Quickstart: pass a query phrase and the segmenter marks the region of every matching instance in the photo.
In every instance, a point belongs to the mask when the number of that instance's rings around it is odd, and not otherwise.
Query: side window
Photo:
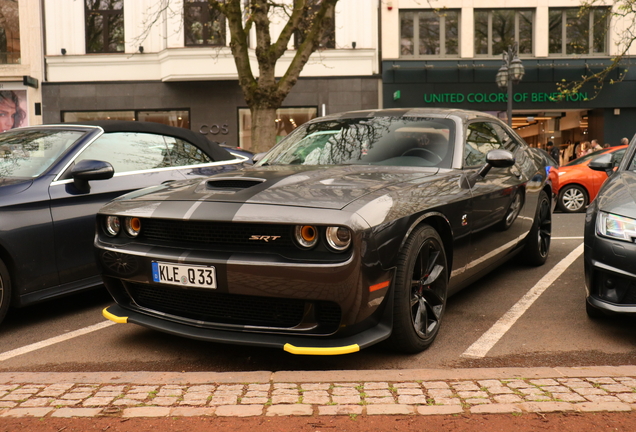
[[[183,140],[166,136],[165,138],[168,148],[168,154],[171,160],[172,166],[185,166],[205,164],[213,162],[204,152],[197,147]]]
[[[170,167],[171,163],[168,146],[165,141],[163,136],[143,133],[121,132],[107,133],[97,139],[76,158],[75,162],[86,159],[104,160],[112,164],[116,173],[147,170],[159,168]]]
[[[465,167],[471,167],[480,166],[486,163],[486,155],[490,150],[503,148],[503,143],[492,123],[484,122],[476,122],[468,124],[467,131],[467,136],[465,145],[464,164]]]
[[[497,124],[492,124],[493,128],[497,131],[502,143],[502,148],[509,151],[514,154],[515,154],[518,149],[521,145],[516,139],[508,134],[504,128]]]

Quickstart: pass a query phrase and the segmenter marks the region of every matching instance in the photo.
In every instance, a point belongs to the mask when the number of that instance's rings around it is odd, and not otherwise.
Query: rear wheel
[[[551,211],[550,200],[545,191],[541,191],[540,194],[535,216],[532,227],[527,237],[525,246],[521,256],[525,263],[536,266],[543,265],[547,259],[550,247],[551,239]]]
[[[399,256],[398,266],[395,282],[395,295],[393,319],[393,331],[388,342],[394,349],[409,353],[416,353],[428,348],[438,334],[446,304],[448,273],[446,256],[442,241],[437,231],[428,225],[422,225],[415,230],[409,238]]]
[[[0,259],[0,323],[4,318],[8,310],[11,298],[11,283],[8,271],[4,264]]]
[[[566,185],[559,191],[557,205],[561,211],[569,213],[581,212],[585,210],[589,200],[587,191],[582,186],[576,185]]]

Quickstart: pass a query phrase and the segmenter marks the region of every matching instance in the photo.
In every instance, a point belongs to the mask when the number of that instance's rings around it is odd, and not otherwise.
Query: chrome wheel
[[[582,187],[575,185],[567,186],[559,193],[559,207],[562,211],[569,212],[579,212],[583,210],[587,204],[588,199],[586,191]]]
[[[517,192],[515,195],[508,211],[506,218],[506,226],[510,226],[518,216],[522,207],[521,193]]]

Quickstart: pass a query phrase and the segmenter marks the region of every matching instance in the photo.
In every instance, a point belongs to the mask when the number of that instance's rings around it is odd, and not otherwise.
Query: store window
[[[475,21],[475,54],[479,56],[499,56],[517,41],[519,55],[531,55],[533,52],[533,24],[534,14],[533,10],[523,9],[500,9],[484,10],[476,9],[474,13]]]
[[[188,129],[190,128],[189,110],[119,110],[117,111],[68,111],[62,113],[62,121],[68,123],[101,120],[149,121]]]
[[[319,38],[318,49],[335,49],[335,8],[331,7],[326,13],[323,30]],[[320,6],[320,1],[316,0],[310,0],[306,14],[301,22],[300,22],[298,30],[294,33],[294,47],[297,49],[302,43],[305,40],[306,34],[312,21],[312,17],[317,13]]]
[[[0,0],[0,64],[19,64],[21,61],[18,2],[14,0]]]
[[[317,115],[317,108],[281,108],[276,111],[277,117],[275,121],[277,129],[276,143],[281,140],[299,126],[316,117]],[[251,114],[249,108],[239,108],[239,147],[250,150],[252,144],[251,135]]]
[[[587,9],[573,8],[556,9],[552,8],[549,11],[549,53],[557,55],[608,55],[607,32],[611,13],[608,7],[597,7]]]
[[[184,19],[185,41],[185,46],[226,46],[226,20],[225,16],[211,7],[207,0],[185,0],[184,5]]]
[[[444,10],[440,11],[427,10],[423,11],[400,11],[400,57],[440,56],[455,57],[459,55],[458,43],[459,39],[459,10]]]
[[[99,53],[124,52],[124,19],[123,0],[85,0],[86,50],[87,53]]]

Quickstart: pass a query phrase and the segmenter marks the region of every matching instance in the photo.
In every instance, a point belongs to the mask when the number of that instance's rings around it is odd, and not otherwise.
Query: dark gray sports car
[[[259,160],[254,167],[201,180],[174,183],[131,193],[100,209],[95,244],[105,284],[117,304],[103,310],[106,317],[117,322],[128,322],[175,334],[203,340],[282,348],[294,354],[344,354],[386,340],[394,349],[416,353],[428,347],[437,336],[448,297],[520,251],[527,264],[542,265],[548,256],[551,232],[551,185],[547,176],[549,162],[541,152],[529,147],[515,132],[495,117],[472,111],[433,109],[411,109],[355,112],[323,117],[302,125]]]
[[[584,253],[586,292],[586,312],[592,318],[598,318],[607,315],[624,313],[636,314],[636,136],[632,141],[614,174],[617,163],[612,154],[604,155],[589,163],[589,167],[598,171],[606,171],[610,176],[601,188],[597,197],[587,208],[584,239]]]

